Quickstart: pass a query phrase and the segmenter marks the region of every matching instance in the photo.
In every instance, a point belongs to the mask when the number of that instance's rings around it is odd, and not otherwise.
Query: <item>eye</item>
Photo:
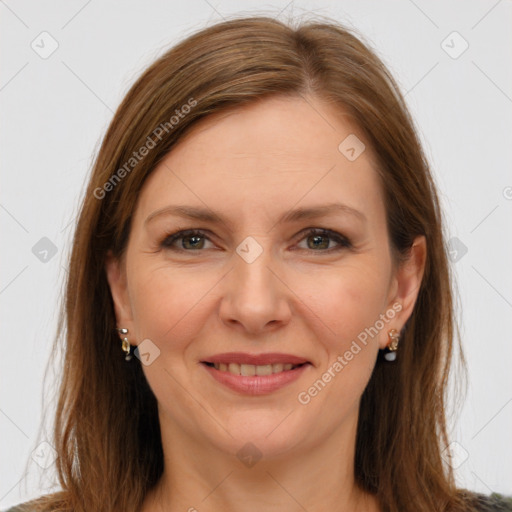
[[[177,251],[184,250],[199,250],[204,248],[204,240],[211,240],[200,230],[194,230],[181,230],[167,236],[159,245],[163,248]],[[182,239],[181,247],[174,247],[175,241]]]
[[[316,228],[309,228],[300,240],[312,240],[312,243],[306,248],[300,248],[300,250],[304,250],[312,252],[331,252],[353,247],[351,242],[341,234],[331,230]],[[204,248],[205,241],[211,242],[210,238],[201,230],[190,229],[188,230],[181,230],[167,235],[159,244],[161,248],[168,249],[174,251],[199,251]],[[338,246],[333,247],[329,247],[331,241],[337,242]],[[175,246],[176,242],[181,240],[180,248]]]
[[[315,252],[329,252],[341,250],[345,248],[351,248],[352,246],[351,242],[341,234],[331,230],[316,228],[309,228],[301,240],[305,240],[308,246],[305,250],[309,250]],[[328,247],[331,241],[337,242],[338,246],[336,247]],[[307,243],[311,239],[311,244]],[[324,250],[318,250],[320,249],[326,249]]]

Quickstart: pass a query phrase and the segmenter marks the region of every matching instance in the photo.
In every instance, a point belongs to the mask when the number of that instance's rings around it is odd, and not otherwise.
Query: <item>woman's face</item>
[[[232,454],[249,449],[270,457],[314,447],[327,439],[341,439],[355,432],[360,397],[372,373],[378,350],[388,343],[387,331],[402,328],[412,310],[422,273],[421,255],[405,267],[395,268],[392,262],[383,195],[368,143],[353,123],[316,98],[271,98],[230,113],[209,117],[167,155],[146,181],[136,204],[125,260],[121,264],[109,258],[107,268],[119,326],[128,328],[130,343],[139,345],[144,373],[158,401],[162,434]],[[168,235],[181,230],[198,230],[173,240]],[[184,214],[197,212],[197,219]]]

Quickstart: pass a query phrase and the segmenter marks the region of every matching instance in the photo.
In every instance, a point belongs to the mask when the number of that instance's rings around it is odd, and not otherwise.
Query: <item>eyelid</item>
[[[306,251],[310,253],[328,254],[345,249],[353,248],[353,245],[349,238],[341,233],[331,229],[315,227],[303,228],[295,237],[297,243],[305,239],[309,236],[320,235],[326,235],[339,245],[325,250],[303,249],[301,248],[293,250]],[[178,228],[178,230],[166,234],[158,244],[160,248],[166,249],[175,252],[188,252],[192,253],[196,252],[201,253],[204,249],[193,250],[188,250],[180,248],[173,248],[171,244],[187,236],[199,236],[213,243],[212,239],[206,234],[210,232],[208,229],[196,228],[184,229]]]

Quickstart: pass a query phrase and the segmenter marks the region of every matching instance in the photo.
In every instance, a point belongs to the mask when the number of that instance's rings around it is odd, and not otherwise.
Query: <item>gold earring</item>
[[[125,353],[125,360],[129,362],[132,358],[131,351],[131,346],[127,337],[125,336],[122,340],[122,349]],[[128,329],[124,328],[117,328],[117,331],[122,335],[127,335],[128,333]]]
[[[389,342],[386,347],[386,351],[384,356],[387,361],[392,361],[396,360],[396,352],[398,348],[398,345],[400,337],[399,332],[395,329],[391,329],[388,333]]]

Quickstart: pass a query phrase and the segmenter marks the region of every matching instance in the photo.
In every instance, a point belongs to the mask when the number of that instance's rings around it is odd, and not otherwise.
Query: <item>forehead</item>
[[[303,207],[341,201],[351,207],[372,214],[382,214],[382,193],[371,149],[363,134],[347,115],[318,99],[298,96],[270,98],[227,112],[211,115],[199,123],[174,147],[149,176],[139,196],[135,220],[139,224],[152,212],[171,204],[185,204],[221,211],[241,222],[245,219],[255,219],[260,212],[268,217],[278,216],[295,205]],[[362,142],[366,147],[355,160],[347,157],[344,140],[359,153]]]

